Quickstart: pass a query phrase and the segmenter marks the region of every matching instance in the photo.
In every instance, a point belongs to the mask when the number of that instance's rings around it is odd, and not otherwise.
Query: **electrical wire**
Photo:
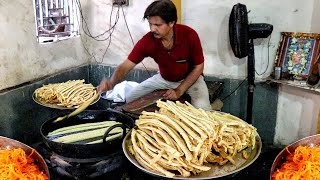
[[[104,41],[109,40],[108,44],[105,51],[104,52],[100,62],[99,62],[93,54],[90,54],[89,50],[86,48],[81,37],[81,40],[83,45],[87,53],[92,56],[97,63],[102,63],[107,52],[111,44],[112,34],[114,31],[115,27],[118,22],[120,16],[119,14],[120,8],[121,8],[125,23],[126,27],[128,31],[133,45],[135,44],[130,30],[127,22],[125,14],[123,9],[123,5],[118,6],[114,24],[112,24],[113,6],[112,4],[112,7],[109,20],[109,29],[105,30],[103,33],[93,36],[89,29],[88,24],[84,17],[80,0],[76,0],[77,5],[80,13],[81,19],[82,28],[84,33],[89,37],[95,40],[96,41]],[[150,78],[151,76],[151,74],[150,73],[143,62],[141,62],[147,72],[149,76]],[[102,38],[102,39],[100,38],[106,34],[106,33],[110,33],[109,34],[106,38]]]
[[[100,63],[102,63],[105,56],[110,46],[111,42],[111,37],[116,25],[117,24],[120,17],[120,8],[119,6],[116,15],[114,24],[112,24],[113,10],[114,10],[112,5],[109,20],[109,29],[106,30],[100,34],[93,36],[89,29],[88,24],[84,17],[81,4],[79,0],[76,0],[77,5],[80,13],[82,25],[83,32],[89,37],[95,40],[96,41],[105,41],[109,40],[108,44],[105,50],[101,59],[101,61],[98,61],[96,57],[94,55],[90,54],[88,50],[85,46],[84,43],[83,45],[87,52],[89,54],[93,57],[94,57],[95,62]],[[108,36],[106,37],[102,37],[107,34],[108,32]],[[83,43],[83,41],[81,42]]]
[[[264,74],[265,74],[268,69],[270,60],[269,55],[270,43],[271,35],[270,35],[267,46],[268,46],[267,57],[267,66],[265,70],[261,73],[258,73],[255,69],[255,73],[260,76]]]
[[[95,36],[93,36],[89,29],[87,22],[84,17],[80,1],[78,0],[76,0],[77,5],[79,10],[82,22],[82,28],[85,34],[89,37],[97,41],[104,41],[108,40],[108,39],[110,35],[106,38],[101,39],[100,37],[105,35],[107,33],[113,30],[118,22],[119,17],[119,13],[120,9],[118,6],[118,8],[116,16],[116,19],[114,23],[110,28],[106,30],[102,33]],[[113,5],[112,7],[110,16],[110,20],[112,17],[113,9]]]
[[[243,83],[247,80],[247,78],[243,80],[234,90],[225,97],[220,100],[223,101],[232,95],[235,91],[239,89]]]
[[[102,61],[103,63],[103,60],[111,44],[112,34],[115,28],[112,28],[112,30],[109,35],[109,41],[106,49],[102,57],[101,63]],[[111,26],[112,22],[112,17],[111,19],[112,15],[112,10],[111,13],[109,21],[109,25]],[[119,9],[121,8],[118,8],[118,10],[116,18],[117,18],[116,21],[117,22],[118,22],[119,16]],[[113,5],[112,8],[113,10]]]
[[[269,66],[269,59],[270,61],[269,54],[270,44],[271,34],[268,41],[268,49],[267,62],[267,66],[266,68],[261,74],[259,73],[255,70],[255,73],[261,76],[261,75],[265,74]],[[243,80],[234,90],[225,97],[224,98],[223,97],[221,101],[223,101],[232,95],[235,91],[239,89],[244,82],[245,82],[247,78]]]
[[[122,6],[121,4],[121,8],[123,15],[126,27],[128,31],[133,45],[135,44],[132,36],[128,25],[124,11]],[[150,78],[151,76],[151,75],[147,68],[146,67],[143,62],[141,62],[147,72],[149,76]]]
[[[93,57],[96,63],[97,62],[98,62],[95,56],[89,52],[88,48],[86,47],[83,41],[83,39],[81,35],[81,31],[79,31],[79,33],[82,45],[87,53],[89,56],[90,54],[90,58],[92,58]],[[78,11],[74,11],[76,12],[76,17],[78,24],[80,24],[80,20],[78,19],[79,15],[78,16]],[[79,11],[80,13],[80,8]],[[79,6],[78,7],[79,9]]]

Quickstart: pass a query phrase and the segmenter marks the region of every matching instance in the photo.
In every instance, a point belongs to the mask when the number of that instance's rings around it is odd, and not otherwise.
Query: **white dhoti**
[[[182,81],[176,82],[174,82],[168,81],[162,78],[160,74],[157,74],[153,76],[144,81],[130,91],[126,97],[126,102],[130,102],[142,96],[152,92],[156,90],[163,89],[174,89],[178,87]],[[209,94],[207,86],[202,75],[197,79],[197,80],[186,92],[186,94],[190,95],[191,99],[191,103],[193,106],[207,110],[211,110],[211,107],[209,99]]]

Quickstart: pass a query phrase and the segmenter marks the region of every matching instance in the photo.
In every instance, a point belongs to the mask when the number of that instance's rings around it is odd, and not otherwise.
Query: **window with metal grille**
[[[36,33],[39,44],[40,43],[54,42],[60,40],[71,38],[79,35],[79,12],[75,0],[34,0],[34,4],[36,27]]]

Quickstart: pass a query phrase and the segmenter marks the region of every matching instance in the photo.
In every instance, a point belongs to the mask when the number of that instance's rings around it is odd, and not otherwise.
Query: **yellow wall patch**
[[[177,23],[180,24],[181,22],[181,0],[172,0],[172,1],[175,5],[177,10],[177,14],[178,18]]]

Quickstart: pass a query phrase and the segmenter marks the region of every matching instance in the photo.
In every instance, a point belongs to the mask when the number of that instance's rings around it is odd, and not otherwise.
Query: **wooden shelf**
[[[276,80],[272,78],[267,78],[267,83],[268,81],[271,82],[281,84],[294,87],[299,88],[310,91],[314,93],[320,94],[320,84],[318,83],[319,84],[315,86],[311,86],[306,83],[306,81],[292,80]]]

